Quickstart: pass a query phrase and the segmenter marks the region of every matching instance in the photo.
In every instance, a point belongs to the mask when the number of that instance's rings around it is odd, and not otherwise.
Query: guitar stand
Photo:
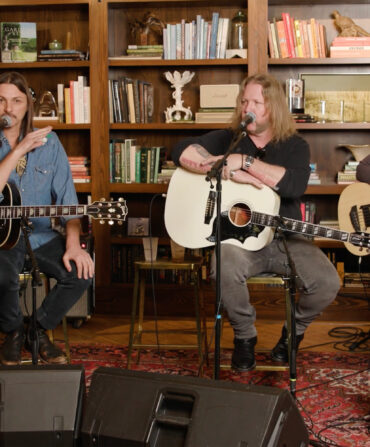
[[[31,267],[30,272],[32,276],[32,314],[30,322],[30,327],[27,336],[29,335],[29,340],[31,345],[32,359],[32,364],[37,366],[38,360],[38,356],[39,344],[37,328],[37,317],[36,313],[37,307],[36,301],[37,291],[37,287],[42,285],[39,268],[35,257],[29,241],[29,234],[31,231],[31,224],[26,217],[21,217],[21,228],[25,239],[27,254],[26,254],[31,262]]]

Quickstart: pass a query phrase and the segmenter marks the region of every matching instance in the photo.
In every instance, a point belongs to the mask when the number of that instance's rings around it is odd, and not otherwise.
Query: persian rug
[[[365,354],[309,352],[303,350],[299,352],[297,363],[297,379],[296,392],[297,406],[301,413],[309,432],[312,445],[323,446],[357,447],[369,445],[369,357]],[[197,350],[173,350],[141,349],[140,360],[137,364],[137,351],[134,351],[131,369],[149,372],[194,376],[198,376],[199,364]],[[82,364],[85,370],[87,389],[91,382],[91,375],[96,368],[101,366],[119,368],[126,368],[127,358],[127,347],[96,344],[88,345],[71,345],[72,364]],[[262,371],[258,370],[244,373],[237,373],[229,369],[220,368],[219,379],[252,385],[260,385],[276,387],[289,390],[289,371]],[[202,377],[213,378],[214,361],[211,352],[208,365],[204,365]],[[223,349],[220,364],[229,366],[232,350]],[[257,365],[271,363],[267,354],[257,353]]]

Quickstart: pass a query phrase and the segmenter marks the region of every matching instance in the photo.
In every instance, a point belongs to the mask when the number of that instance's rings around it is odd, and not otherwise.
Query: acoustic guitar
[[[261,249],[272,241],[276,227],[288,232],[328,238],[363,247],[370,248],[370,233],[343,231],[293,219],[279,216],[280,198],[272,189],[266,186],[260,189],[248,184],[239,184],[235,182],[222,180],[221,218],[221,242],[235,245],[248,250],[255,251]],[[204,176],[187,171],[181,168],[177,168],[171,179],[168,189],[165,207],[165,225],[168,233],[175,242],[187,248],[200,248],[214,245],[216,241],[216,195],[214,187]]]
[[[347,231],[354,231],[360,234],[370,233],[370,185],[366,183],[357,182],[347,186],[342,192],[339,198],[338,205],[338,219],[340,228]],[[345,243],[346,248],[353,254],[359,256],[369,255],[370,251],[368,247],[358,247],[346,242]]]
[[[0,208],[0,249],[10,249],[18,242],[21,230],[21,218],[25,217],[30,218],[73,216],[79,216],[88,215],[95,219],[99,219],[103,224],[105,220],[112,225],[114,221],[121,222],[126,219],[127,211],[126,203],[124,199],[109,202],[103,201],[97,201],[91,204],[85,205],[42,205],[22,206],[20,194],[15,184],[11,183],[7,183],[3,191],[4,199],[1,203]]]

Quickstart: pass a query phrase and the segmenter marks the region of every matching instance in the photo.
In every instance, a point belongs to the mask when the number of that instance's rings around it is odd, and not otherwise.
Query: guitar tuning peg
[[[118,202],[123,202],[124,200],[121,196],[118,200]]]
[[[123,224],[122,220],[118,220],[118,225],[122,226]]]
[[[105,201],[105,198],[100,198],[100,201],[103,202]]]
[[[114,221],[113,220],[109,220],[108,223],[109,225],[113,225],[114,223]]]
[[[100,221],[99,219],[99,222],[100,224],[104,224],[105,222],[105,221],[101,219]]]

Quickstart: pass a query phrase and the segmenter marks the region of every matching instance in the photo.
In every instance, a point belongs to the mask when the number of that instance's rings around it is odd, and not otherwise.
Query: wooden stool
[[[283,371],[290,370],[290,388],[293,395],[295,394],[296,372],[296,364],[295,360],[296,354],[296,350],[293,350],[292,335],[294,330],[294,337],[296,324],[295,319],[295,298],[290,289],[290,278],[283,276],[270,274],[269,274],[252,277],[247,280],[247,284],[259,284],[284,287],[285,293],[286,319],[287,323],[288,343],[288,348],[289,360],[288,365],[257,365],[254,370],[275,371]],[[225,369],[230,369],[231,365],[220,365],[220,368]]]
[[[64,341],[65,345],[65,350],[68,363],[71,363],[71,358],[69,341],[67,325],[67,320],[65,315],[62,320]],[[27,285],[28,281],[31,285],[32,279],[32,274],[26,271],[19,274],[19,280],[21,285]],[[44,281],[44,285],[45,297],[49,293],[50,289],[50,279],[48,276],[41,272],[39,277]],[[54,342],[54,335],[53,330],[48,330],[48,334],[50,339],[53,344]],[[43,298],[37,295],[36,301],[38,306]],[[31,293],[30,306],[32,312],[32,287],[29,293]],[[27,313],[23,311],[24,315]]]
[[[137,362],[139,362],[140,356],[140,348],[145,347],[155,347],[158,345],[152,344],[146,344],[142,343],[142,334],[145,332],[155,332],[153,331],[143,331],[145,291],[145,271],[156,270],[182,270],[191,272],[193,278],[194,288],[194,299],[196,323],[197,345],[161,344],[160,347],[184,349],[197,347],[199,355],[199,363],[202,368],[203,362],[203,340],[204,338],[205,355],[208,360],[206,322],[203,304],[203,295],[200,286],[200,280],[202,261],[202,257],[194,257],[179,262],[175,262],[171,260],[141,261],[134,262],[135,269],[134,286],[132,304],[132,310],[128,351],[127,368],[129,369],[131,365],[132,349],[138,348],[138,355]],[[138,323],[136,335],[135,329],[137,314],[137,308],[138,296],[139,298]],[[201,314],[202,315],[203,331],[201,325]]]

